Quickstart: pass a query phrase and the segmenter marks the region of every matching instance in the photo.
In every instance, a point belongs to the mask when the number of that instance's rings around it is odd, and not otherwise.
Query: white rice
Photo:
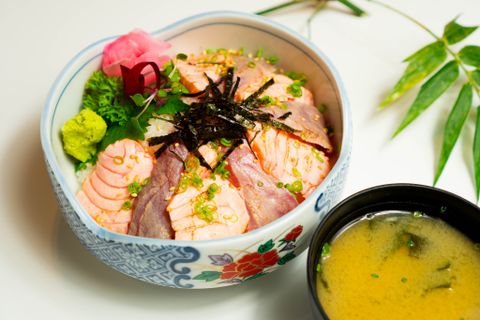
[[[81,185],[86,178],[91,174],[95,166],[90,163],[87,163],[85,169],[79,170],[76,172],[75,173],[77,179],[80,185]]]
[[[172,123],[156,118],[152,118],[148,120],[149,126],[147,127],[147,131],[145,134],[145,139],[167,135],[175,131],[174,125]],[[173,116],[169,115],[162,115],[162,118],[170,120],[173,120]]]

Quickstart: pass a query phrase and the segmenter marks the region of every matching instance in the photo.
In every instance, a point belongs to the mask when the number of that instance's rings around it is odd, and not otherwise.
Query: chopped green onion
[[[317,160],[322,163],[324,162],[324,158],[323,160],[322,155],[316,148],[312,147],[311,150],[314,154]]]
[[[321,113],[323,113],[329,108],[324,104],[320,104],[317,109],[319,109],[317,110]]]
[[[138,182],[135,181],[130,184],[129,184],[127,188],[129,193],[132,197],[136,197],[142,189],[143,187],[143,185]]]
[[[411,239],[408,239],[406,243],[407,245],[407,247],[412,248],[415,246],[415,242]]]
[[[379,278],[379,275],[375,273],[372,273],[371,276],[372,278],[377,279]]]
[[[256,64],[254,63],[256,62],[250,61],[247,63],[247,67],[251,68],[255,68]]]
[[[121,210],[128,210],[132,208],[132,202],[128,200],[123,203],[121,208],[123,209]]]
[[[305,74],[296,72],[294,71],[287,71],[289,72],[285,72],[285,75],[291,79],[298,82],[300,85],[304,85],[307,81],[307,78]]]
[[[232,145],[232,141],[228,139],[224,138],[221,138],[220,141],[221,144],[227,147],[230,147]]]
[[[288,86],[286,91],[294,97],[298,97],[297,98],[302,96],[302,88],[300,83],[296,81],[293,82],[293,83]]]
[[[262,181],[258,181],[257,184],[257,186],[262,187],[264,186],[264,183]]]
[[[283,188],[284,187],[284,183],[282,182],[277,182],[276,185],[278,188]]]
[[[223,180],[227,180],[229,179],[231,174],[226,167],[226,162],[224,161],[222,161],[215,169],[214,173],[220,175]]]
[[[285,187],[289,191],[292,193],[298,193],[302,191],[303,189],[303,184],[301,180],[297,180],[290,184],[286,184]]]
[[[198,189],[203,187],[203,179],[197,174],[199,173],[194,173],[192,178],[191,179],[191,184]]]
[[[328,243],[324,243],[324,245],[322,247],[321,257],[324,258],[329,256],[330,252],[330,245]]]
[[[272,97],[268,96],[264,96],[259,99],[261,103],[265,106],[269,106],[273,104],[274,103],[274,99]]]
[[[180,60],[185,60],[189,57],[185,54],[183,53],[178,53],[176,56],[177,59]]]
[[[149,177],[148,177],[142,181],[141,185],[144,186],[145,186],[151,182],[151,178]]]
[[[209,223],[213,221],[215,219],[214,216],[215,211],[216,212],[217,208],[215,205],[207,200],[205,194],[200,194],[197,198],[194,204],[193,211],[196,216],[205,221]]]
[[[297,178],[301,178],[301,174],[299,170],[298,169],[294,167],[292,170],[293,175]]]
[[[256,54],[256,58],[261,58],[263,56],[264,50],[265,49],[261,48],[257,50]]]
[[[423,215],[424,214],[420,211],[414,211],[413,213],[413,217],[416,218],[421,218]]]
[[[220,188],[216,183],[212,183],[207,189],[208,197],[209,200],[213,200],[215,196],[215,194],[219,192]]]
[[[402,283],[406,283],[408,280],[406,277],[402,277],[401,280]]]
[[[278,63],[279,59],[277,56],[270,56],[269,58],[268,56],[267,63],[268,63],[272,65],[274,65]]]

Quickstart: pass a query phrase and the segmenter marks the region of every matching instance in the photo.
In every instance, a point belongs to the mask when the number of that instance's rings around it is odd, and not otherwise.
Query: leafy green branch
[[[324,8],[325,8],[328,2],[337,2],[342,5],[349,9],[354,15],[358,16],[362,16],[366,14],[364,10],[349,0],[292,0],[268,8],[260,11],[256,12],[256,14],[261,15],[266,15],[289,7],[299,5],[307,5],[312,6],[313,4],[314,9],[312,13],[307,20],[308,33],[308,37],[311,38],[311,23],[315,16]]]
[[[451,45],[459,43],[475,32],[479,26],[462,26],[456,22],[457,18],[449,22],[444,28],[442,36],[438,36],[429,28],[414,18],[395,8],[376,0],[368,0],[404,17],[430,34],[436,40],[415,52],[404,60],[408,65],[402,76],[381,103],[380,108],[390,105],[401,97],[408,91],[430,76],[421,86],[417,95],[399,126],[394,132],[393,138],[401,132],[451,87],[458,79],[461,71],[466,79],[450,112],[444,127],[443,142],[434,178],[434,185],[438,182],[453,149],[460,135],[462,129],[473,106],[473,92],[480,98],[480,46],[472,45],[466,45],[457,52],[452,49]],[[473,146],[474,170],[477,200],[480,194],[480,113],[477,107],[477,115],[474,141]]]

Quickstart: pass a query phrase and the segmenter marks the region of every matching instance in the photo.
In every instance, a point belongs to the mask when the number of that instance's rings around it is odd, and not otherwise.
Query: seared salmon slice
[[[225,72],[227,66],[233,66],[233,61],[229,54],[216,53],[211,54],[204,54],[196,56],[191,55],[185,60],[176,60],[175,65],[180,74],[182,84],[192,93],[195,93],[203,90],[208,84],[208,80],[205,76],[205,74],[215,82],[218,81]]]
[[[324,180],[330,169],[329,159],[323,152],[287,133],[271,128],[260,131],[256,136],[254,132],[249,133],[250,136],[255,138],[251,143],[252,147],[259,159],[263,169],[280,183],[285,184],[294,185],[300,195],[305,198]]]
[[[245,100],[249,96],[258,90],[264,83],[273,78],[274,82],[260,97],[268,96],[279,101],[294,101],[309,104],[314,104],[312,93],[307,89],[301,86],[301,91],[302,93],[300,97],[295,97],[290,93],[288,92],[288,88],[294,81],[287,76],[275,73],[276,68],[262,59],[252,59],[242,56],[235,56],[233,59],[237,69],[235,75],[240,77],[240,83],[235,97],[237,101]]]
[[[203,240],[223,238],[242,234],[246,229],[250,219],[245,203],[236,188],[231,185],[228,181],[217,178],[216,180],[208,179],[203,179],[203,187],[198,189],[190,185],[184,192],[175,194],[167,208],[175,235],[175,240]]]
[[[276,118],[281,117],[287,113],[291,113],[285,120],[277,119],[277,120],[289,126],[297,131],[293,133],[302,140],[319,146],[329,151],[333,149],[327,133],[327,130],[324,118],[322,114],[315,106],[298,102],[283,102],[279,107],[277,104],[261,108],[265,111],[272,114]]]
[[[153,159],[151,155],[142,145],[135,141],[128,139],[123,139],[108,146],[105,151],[100,153],[96,164],[91,174],[84,181],[81,189],[77,194],[77,198],[90,216],[102,226],[114,232],[126,233],[131,219],[132,211],[124,204],[130,200],[130,194],[128,190],[128,185],[135,182],[141,183],[150,176],[153,166]]]

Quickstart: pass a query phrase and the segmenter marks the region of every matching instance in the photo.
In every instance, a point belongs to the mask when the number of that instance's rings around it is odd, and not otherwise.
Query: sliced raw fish
[[[248,230],[252,230],[267,224],[287,213],[298,205],[296,198],[290,192],[283,188],[279,188],[275,179],[263,170],[251,151],[248,146],[244,144],[235,149],[228,158],[228,164],[227,168],[231,173],[232,181],[239,189],[248,209],[251,218],[248,226]]]
[[[203,187],[198,189],[190,185],[185,192],[175,194],[167,208],[174,231],[176,240],[203,240],[223,238],[242,234],[246,229],[250,219],[245,203],[236,188],[227,181],[217,178],[216,180],[208,179],[203,179]],[[213,198],[209,200],[206,195],[209,187],[215,183],[218,189]],[[202,210],[209,210],[205,216],[201,215]],[[207,209],[200,209],[203,205]]]
[[[150,176],[151,171],[153,167],[153,159],[149,152],[138,142],[128,139],[123,139],[108,146],[105,151],[100,153],[96,164],[90,175],[85,178],[81,189],[77,194],[77,198],[90,216],[100,225],[112,231],[125,233],[131,220],[132,211],[125,205],[130,199],[130,195],[128,191],[128,185],[134,182],[141,183]]]
[[[281,106],[273,105],[263,108],[263,110],[272,114],[277,118],[282,116],[288,112],[292,113],[284,120],[277,120],[299,131],[293,133],[296,135],[303,141],[318,145],[329,151],[333,149],[327,133],[327,129],[325,125],[325,121],[323,116],[316,107],[310,104],[306,104],[301,102],[292,101],[283,103]]]
[[[208,54],[196,56],[189,56],[187,60],[177,60],[175,65],[180,74],[182,83],[192,94],[203,90],[208,84],[208,80],[205,76],[205,74],[215,82],[219,80],[225,71],[225,66],[234,64],[230,57],[226,57],[225,55],[216,53],[214,54]]]
[[[268,96],[279,101],[295,101],[309,104],[313,104],[313,94],[307,89],[301,86],[302,94],[300,97],[295,97],[286,90],[294,81],[287,76],[275,73],[276,68],[262,59],[248,59],[247,57],[237,56],[233,58],[237,69],[235,76],[240,77],[240,83],[235,97],[237,101],[242,101],[255,92],[265,83],[273,77],[274,84],[267,88],[260,96],[261,97]]]
[[[240,82],[235,97],[237,101],[243,100],[256,91],[266,82],[273,77],[275,70],[276,70],[274,66],[267,63],[263,60],[259,59],[254,59],[243,56],[236,56],[232,58],[235,64],[236,69],[235,76],[240,78]]]
[[[97,172],[93,171],[91,175],[86,179],[89,179],[91,183],[93,188],[98,194],[104,198],[116,200],[123,200],[129,197],[129,193],[127,188],[121,187],[115,187],[106,183],[99,177]]]
[[[249,133],[250,136],[255,138],[251,143],[252,147],[259,159],[262,167],[265,171],[279,181],[285,184],[291,184],[301,180],[302,187],[300,193],[303,197],[307,197],[324,180],[330,169],[329,159],[323,152],[287,133],[271,128],[262,130],[256,137],[254,132]]]
[[[152,172],[150,181],[141,191],[135,200],[133,206],[133,217],[129,227],[128,233],[132,235],[165,239],[172,239],[174,235],[173,230],[170,223],[170,219],[166,210],[168,203],[175,189],[179,182],[181,174],[184,169],[184,162],[187,156],[188,152],[184,144],[180,143],[176,143],[169,146],[158,158]]]

